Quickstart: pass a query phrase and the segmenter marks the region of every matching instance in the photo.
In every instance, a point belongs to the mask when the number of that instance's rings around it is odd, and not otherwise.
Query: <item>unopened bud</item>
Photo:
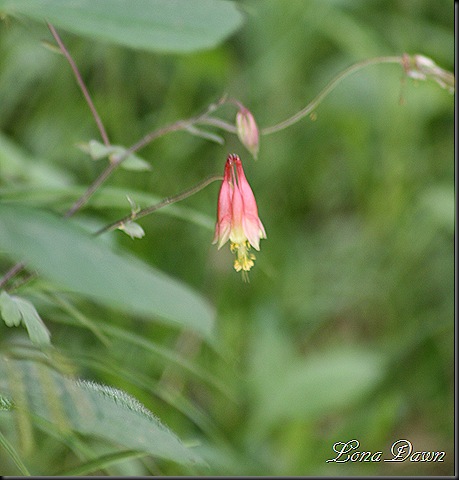
[[[259,132],[254,118],[250,111],[245,108],[246,107],[241,107],[236,116],[236,121],[237,133],[239,138],[241,142],[249,151],[256,160],[259,149]]]
[[[455,78],[453,74],[441,68],[431,59],[422,55],[418,55],[410,56],[406,54],[403,57],[403,66],[407,75],[412,78],[421,80],[425,80],[431,78],[443,88],[447,88],[450,93],[454,93],[455,87]]]

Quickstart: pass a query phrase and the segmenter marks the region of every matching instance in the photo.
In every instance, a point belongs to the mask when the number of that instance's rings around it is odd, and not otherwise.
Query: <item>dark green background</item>
[[[239,153],[255,195],[267,234],[247,285],[233,269],[228,246],[219,251],[212,244],[213,230],[159,213],[139,221],[147,235],[136,242],[119,232],[111,234],[112,241],[202,292],[217,308],[218,350],[199,344],[193,353],[193,338],[182,348],[190,363],[202,366],[232,392],[228,396],[179,370],[173,374],[183,383],[183,396],[207,414],[214,426],[205,432],[169,403],[156,398],[119,373],[121,366],[158,383],[165,366],[124,342],[105,349],[91,333],[61,324],[55,311],[39,311],[53,335],[53,344],[76,363],[79,376],[122,388],[135,396],[183,439],[197,442],[210,467],[190,473],[244,475],[451,475],[453,471],[453,312],[454,169],[453,142],[453,96],[433,82],[406,79],[398,65],[377,65],[347,78],[316,110],[316,120],[306,118],[286,130],[261,138],[259,160],[255,162],[232,134],[224,134],[226,145],[220,146],[182,132],[167,135],[140,152],[152,165],[151,174],[117,171],[107,184],[141,190],[163,197],[176,194],[213,173],[222,173],[227,153]],[[216,50],[183,56],[145,53],[102,44],[61,32],[86,81],[113,143],[129,146],[152,128],[195,114],[225,93],[245,103],[262,128],[275,124],[301,109],[336,75],[354,62],[381,55],[424,54],[446,69],[453,71],[453,2],[445,0],[277,1],[237,1],[247,18],[243,27]],[[42,47],[41,39],[52,40],[44,25],[9,19],[0,23],[0,126],[2,134],[26,151],[50,181],[63,175],[73,184],[88,185],[102,168],[74,146],[99,135],[65,59]],[[409,439],[416,450],[446,451],[444,463],[325,463],[334,456],[332,445],[356,438],[363,451],[383,451],[386,459],[394,440]],[[98,316],[175,349],[176,331],[83,304],[81,308],[96,321]],[[56,465],[78,465],[74,453],[47,437],[26,460],[31,470],[45,475],[57,471]],[[108,470],[111,475],[190,474],[186,469],[164,462],[141,464],[135,461]],[[214,219],[219,184],[214,184],[182,203]],[[127,209],[94,209],[90,203],[78,216],[101,226],[126,214]],[[12,179],[0,170],[0,188],[29,184],[27,174]],[[108,365],[110,374],[77,359],[82,352]],[[0,465],[10,465],[2,474],[18,473],[0,450]],[[71,198],[46,207],[62,213]],[[235,111],[225,106],[221,114],[232,123]],[[6,342],[12,333],[3,325],[1,335]],[[11,265],[0,256],[1,272]]]

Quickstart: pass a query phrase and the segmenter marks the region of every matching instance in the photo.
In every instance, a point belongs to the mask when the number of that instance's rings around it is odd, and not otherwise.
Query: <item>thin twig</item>
[[[83,194],[71,207],[64,215],[65,218],[71,217],[75,213],[81,208],[102,184],[118,166],[115,162],[111,162],[103,172],[96,179],[87,189]]]
[[[314,110],[329,93],[346,77],[367,66],[376,64],[387,63],[397,63],[403,65],[403,58],[400,56],[390,56],[386,57],[377,57],[354,64],[342,72],[329,83],[306,107],[287,119],[273,126],[264,128],[261,130],[261,134],[268,135],[282,130],[294,124]]]
[[[138,151],[158,138],[168,133],[175,131],[183,130],[196,123],[200,122],[210,114],[214,112],[217,108],[225,103],[227,97],[222,97],[219,101],[209,106],[206,111],[196,116],[186,120],[180,120],[164,127],[154,130],[147,134],[137,142],[127,149],[120,155],[111,161],[107,167],[65,214],[65,217],[70,217],[79,210],[105,181],[116,168],[130,155]]]
[[[87,102],[98,128],[103,141],[106,146],[110,146],[110,142],[104,126],[102,121],[98,113],[80,73],[77,66],[56,30],[48,21],[47,23],[48,27],[59,46],[59,47],[69,63],[71,67],[78,84]]]
[[[20,262],[16,264],[0,279],[0,288],[3,288],[8,282],[11,279],[15,276],[25,268],[25,264],[24,262]]]
[[[203,113],[185,120],[180,120],[172,124],[153,131],[147,134],[141,139],[125,151],[117,160],[118,164],[122,162],[126,157],[133,153],[134,153],[143,148],[148,144],[160,137],[168,133],[175,131],[183,130],[196,123],[200,123],[226,102],[226,96],[222,96],[217,102],[210,105],[207,108]]]
[[[166,198],[160,202],[140,210],[137,212],[134,211],[130,214],[110,224],[95,232],[95,236],[99,235],[108,231],[114,230],[126,223],[128,223],[150,214],[166,206],[183,200],[205,188],[207,186],[215,181],[221,180],[224,178],[220,175],[212,175],[193,187],[177,195]]]
[[[21,279],[17,281],[11,286],[11,290],[17,290],[22,287],[22,286],[27,284],[32,280],[38,277],[38,272],[35,271],[28,274],[28,275]]]

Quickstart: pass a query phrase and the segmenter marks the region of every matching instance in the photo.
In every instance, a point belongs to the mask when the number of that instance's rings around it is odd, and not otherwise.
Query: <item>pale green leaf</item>
[[[209,140],[219,144],[222,145],[224,144],[224,138],[219,135],[213,133],[206,130],[200,129],[196,127],[192,126],[188,126],[186,129],[190,134]]]
[[[147,171],[151,170],[151,165],[146,161],[137,155],[131,154],[120,164],[121,168],[131,171]]]
[[[14,299],[3,290],[0,295],[0,312],[3,319],[6,325],[10,327],[16,327],[20,325],[22,317],[18,306]]]
[[[12,297],[16,303],[21,313],[22,321],[28,332],[30,340],[37,345],[45,345],[50,344],[50,334],[49,332],[32,303],[19,297]]]
[[[144,237],[145,233],[142,227],[138,224],[134,222],[129,222],[129,223],[121,225],[118,229],[123,231],[133,239],[136,238],[140,238]]]
[[[90,155],[91,158],[96,161],[109,156],[112,162],[126,153],[126,148],[118,145],[110,145],[108,146],[96,140],[91,140],[87,143],[81,143],[77,144],[77,147],[84,152]],[[120,164],[123,169],[134,171],[146,171],[151,170],[151,165],[136,154],[131,153]]]
[[[0,13],[15,15],[20,14],[39,21],[48,21],[55,26],[76,34],[128,47],[153,51],[184,53],[214,47],[234,32],[242,23],[242,15],[233,3],[225,0],[137,0],[133,1],[119,0],[75,0],[71,1],[57,0],[0,0]]]
[[[9,326],[19,326],[21,320],[28,332],[30,340],[37,345],[48,345],[50,342],[50,334],[32,303],[24,299],[17,296],[11,296],[3,291],[0,295],[0,308],[1,314],[5,322]]]
[[[93,160],[98,160],[107,157],[116,151],[116,147],[112,146],[108,146],[96,140],[91,140],[87,143],[78,143],[77,147],[84,152],[90,155]]]
[[[210,339],[213,328],[214,311],[206,300],[184,284],[149,266],[132,256],[119,254],[110,250],[100,241],[70,221],[42,211],[13,205],[0,205],[0,248],[16,261],[24,260],[26,264],[37,269],[40,274],[56,282],[60,287],[91,298],[112,308],[116,308],[132,314],[161,319],[176,326],[187,327]]]

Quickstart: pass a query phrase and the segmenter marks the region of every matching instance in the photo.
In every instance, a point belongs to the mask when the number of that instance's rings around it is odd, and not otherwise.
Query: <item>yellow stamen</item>
[[[250,245],[248,241],[244,241],[243,243],[237,243],[231,242],[230,246],[231,252],[236,253],[236,258],[234,262],[234,267],[237,272],[242,270],[243,274],[249,271],[254,265],[255,255],[249,252],[250,248]]]

